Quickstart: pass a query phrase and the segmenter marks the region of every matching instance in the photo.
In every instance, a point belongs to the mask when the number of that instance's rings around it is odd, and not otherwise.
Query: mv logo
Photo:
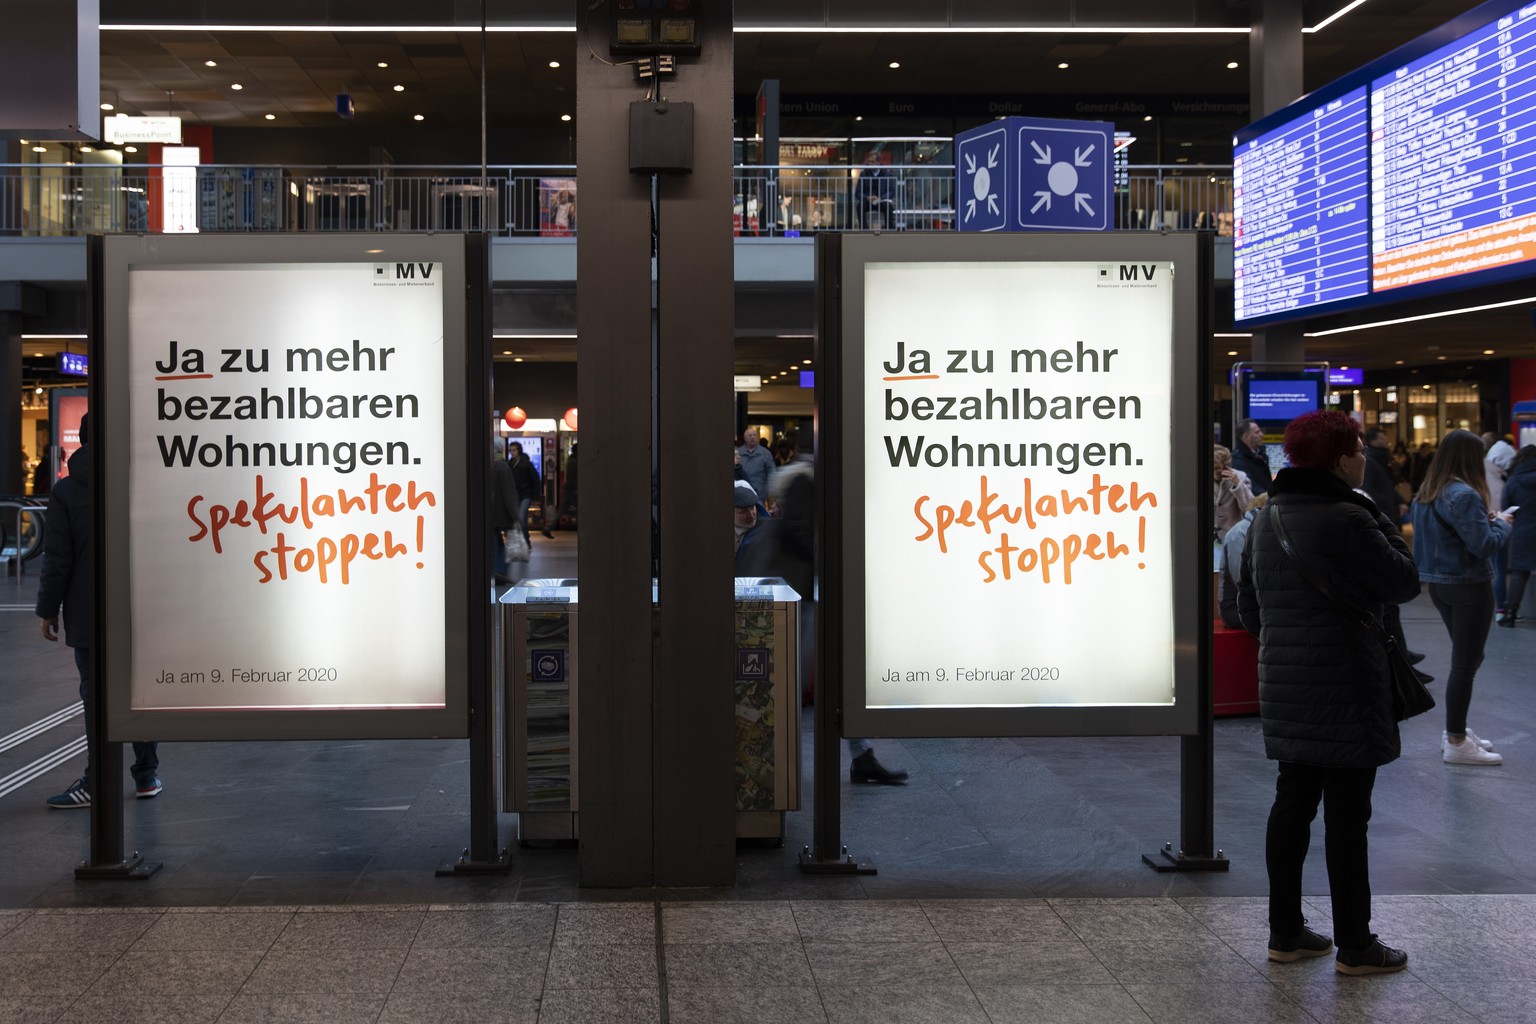
[[[398,281],[419,279],[423,281],[429,281],[435,268],[435,263],[395,263],[393,264],[374,264],[374,274],[375,280],[389,280]]]
[[[1121,264],[1117,265],[1101,265],[1098,269],[1098,275],[1101,281],[1109,281],[1121,283],[1151,283],[1158,268],[1157,264]]]

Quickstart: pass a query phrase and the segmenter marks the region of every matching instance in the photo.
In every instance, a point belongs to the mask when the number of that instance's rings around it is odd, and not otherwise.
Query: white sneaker
[[[1468,727],[1465,734],[1467,740],[1479,746],[1484,750],[1490,751],[1494,750],[1492,742],[1483,738],[1479,737]],[[1442,753],[1448,742],[1448,733],[1442,730]]]
[[[1442,758],[1445,763],[1486,766],[1501,765],[1502,755],[1482,748],[1470,734],[1460,743],[1453,743],[1447,740],[1443,747]]]

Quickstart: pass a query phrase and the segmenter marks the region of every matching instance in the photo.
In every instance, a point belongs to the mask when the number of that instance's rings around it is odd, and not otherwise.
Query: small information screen
[[[1368,174],[1366,90],[1363,85],[1235,148],[1234,159],[1234,266],[1235,316],[1238,321],[1267,317],[1366,295],[1369,290]]]
[[[1449,278],[1536,258],[1536,82],[1536,4],[1485,24],[1449,44],[1371,81],[1373,224],[1371,251],[1374,290],[1380,291]]]

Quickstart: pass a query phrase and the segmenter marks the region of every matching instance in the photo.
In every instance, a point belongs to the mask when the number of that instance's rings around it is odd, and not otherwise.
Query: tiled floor
[[[614,892],[581,888],[572,850],[515,848],[512,875],[439,880],[432,870],[466,845],[467,746],[460,741],[163,745],[164,794],[124,808],[127,843],[165,867],[148,882],[75,882],[72,869],[88,849],[88,815],[42,805],[78,773],[79,717],[29,730],[70,705],[76,681],[68,651],[40,640],[30,608],[35,583],[0,582],[0,1017],[0,1021],[229,1021],[823,1022],[1416,1022],[1536,1022],[1536,701],[1536,624],[1492,631],[1471,720],[1508,757],[1500,769],[1449,767],[1439,762],[1437,715],[1405,724],[1403,758],[1380,772],[1372,826],[1375,929],[1411,953],[1409,972],[1385,978],[1341,978],[1328,958],[1285,966],[1265,962],[1263,830],[1274,779],[1254,719],[1221,720],[1216,727],[1216,837],[1232,866],[1221,874],[1155,874],[1139,858],[1178,836],[1178,740],[1145,738],[879,741],[880,759],[913,771],[908,787],[842,787],[843,842],[881,870],[865,877],[803,877],[793,854],[811,838],[809,810],[789,814],[785,847],[741,846],[734,888]],[[1449,644],[1424,598],[1404,610],[1411,639],[1443,680]],[[574,576],[573,537],[537,539],[530,576]],[[1318,823],[1306,878],[1312,924],[1326,929],[1329,906]]]
[[[1265,960],[1262,898],[652,902],[0,910],[0,1021],[98,1022],[150,1019],[166,1022],[583,1022],[707,1024],[874,1024],[1048,1022],[1100,1024],[1381,1021],[1528,1022],[1536,989],[1536,897],[1390,896],[1377,900],[1378,925],[1412,954],[1408,973],[1367,979],[1338,977],[1327,958],[1280,966]],[[1313,902],[1314,923],[1326,924],[1326,910]]]

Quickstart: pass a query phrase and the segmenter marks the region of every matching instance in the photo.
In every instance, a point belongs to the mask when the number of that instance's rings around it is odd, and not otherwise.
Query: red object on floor
[[[1218,620],[1214,625],[1213,650],[1213,714],[1219,717],[1259,713],[1258,688],[1258,641],[1244,629],[1231,629]]]

